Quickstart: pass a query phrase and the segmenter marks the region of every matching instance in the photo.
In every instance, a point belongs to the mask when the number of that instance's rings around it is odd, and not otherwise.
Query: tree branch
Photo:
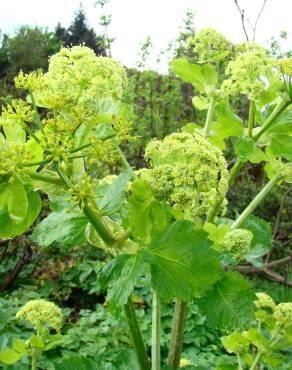
[[[288,256],[288,257],[283,258],[266,264],[264,268],[260,268],[253,266],[248,265],[246,266],[238,266],[234,268],[227,268],[229,269],[237,271],[243,274],[250,275],[261,275],[269,279],[270,280],[292,287],[292,281],[285,278],[281,275],[271,270],[271,269],[286,265],[292,262],[292,256]]]
[[[233,0],[240,14],[241,18],[242,27],[246,38],[247,42],[249,42],[249,39],[245,24],[245,13],[244,9],[241,9],[237,0]]]

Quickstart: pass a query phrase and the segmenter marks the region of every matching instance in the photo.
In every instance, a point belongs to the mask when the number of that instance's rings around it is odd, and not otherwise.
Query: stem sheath
[[[205,138],[208,137],[210,126],[210,125],[212,121],[213,114],[215,105],[215,99],[216,98],[212,97],[209,104],[207,114],[203,131],[203,135]]]

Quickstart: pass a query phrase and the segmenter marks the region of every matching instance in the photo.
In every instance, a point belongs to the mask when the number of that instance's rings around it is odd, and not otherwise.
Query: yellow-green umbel
[[[153,140],[146,146],[145,156],[150,162],[152,168],[147,172],[142,173],[142,177],[149,180],[154,190],[154,193],[157,199],[168,202],[175,208],[181,210],[184,214],[184,218],[192,220],[205,215],[218,198],[223,199],[228,189],[228,174],[225,160],[220,150],[200,135],[196,133],[192,134],[188,133],[175,133],[165,137],[162,141],[157,140]]]
[[[47,333],[51,328],[59,332],[61,328],[62,324],[63,317],[61,309],[52,302],[42,299],[29,300],[17,313],[16,316],[17,319],[23,319],[29,321],[34,327],[38,335],[42,335]]]
[[[124,67],[118,62],[106,57],[97,57],[92,49],[84,46],[75,46],[71,48],[63,48],[56,54],[50,58],[48,72],[42,75],[38,74],[24,75],[22,72],[15,81],[17,87],[33,90],[37,103],[42,106],[56,110],[68,111],[79,102],[79,110],[83,108],[86,112],[93,110],[100,99],[109,99],[112,101],[121,101],[123,91],[127,83],[127,77]]]
[[[211,28],[206,28],[196,33],[195,37],[189,39],[189,45],[194,47],[194,52],[198,54],[199,61],[202,62],[217,63],[221,61],[227,57],[232,51],[232,43],[228,40],[221,34],[217,32]]]
[[[278,329],[282,330],[286,330],[286,329],[291,327],[292,329],[292,303],[279,303],[275,308],[274,313],[274,317],[276,321],[276,325]]]
[[[253,236],[253,235],[250,231],[243,229],[234,229],[236,230],[232,230],[225,235],[223,241],[223,249],[229,252],[233,255],[236,260],[239,260],[243,258],[249,252],[251,243]]]
[[[269,86],[269,81],[280,82],[280,76],[279,72],[276,68],[276,61],[269,56],[266,50],[260,47],[253,47],[240,54],[236,58],[228,63],[225,73],[229,76],[222,84],[222,91],[227,95],[232,95],[243,94],[248,95],[250,100],[259,100],[266,91]]]
[[[256,307],[260,309],[263,308],[269,308],[272,310],[274,310],[276,306],[276,305],[273,299],[268,295],[265,293],[259,292],[257,293],[256,294],[257,299],[255,302]]]

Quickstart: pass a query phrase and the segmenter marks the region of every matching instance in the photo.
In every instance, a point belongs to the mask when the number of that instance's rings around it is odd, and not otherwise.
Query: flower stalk
[[[212,97],[209,104],[207,114],[203,131],[203,135],[205,138],[208,137],[211,123],[212,121],[213,114],[215,105],[215,97]]]
[[[134,306],[130,297],[128,301],[124,308],[128,325],[132,343],[136,356],[139,366],[140,370],[151,370],[145,346],[140,332]]]
[[[161,319],[160,314],[160,300],[156,291],[154,289],[153,293],[152,308],[152,339],[151,356],[152,362],[151,360],[152,370],[160,370],[161,363],[160,344],[160,323]]]
[[[280,174],[278,174],[273,177],[257,195],[246,208],[240,215],[232,225],[232,229],[235,229],[242,225],[242,224],[248,217],[257,207],[269,193],[277,184],[283,176]]]
[[[178,370],[179,366],[181,355],[183,340],[183,335],[186,317],[187,311],[187,303],[177,299],[174,312],[172,329],[171,334],[171,339],[168,357],[168,363],[172,368],[174,370]]]

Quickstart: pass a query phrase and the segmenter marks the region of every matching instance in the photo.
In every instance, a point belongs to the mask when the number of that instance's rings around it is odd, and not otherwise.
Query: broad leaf
[[[176,74],[184,81],[192,84],[198,91],[203,92],[209,88],[216,85],[217,81],[217,74],[215,68],[211,65],[200,66],[200,65],[194,64],[190,64],[186,58],[178,58],[171,61],[171,69],[174,74]]]
[[[253,233],[253,238],[251,244],[250,253],[244,258],[254,264],[258,265],[256,259],[264,255],[271,249],[272,245],[272,232],[270,224],[264,220],[253,216],[249,216],[249,218],[243,223],[242,227],[249,230]]]
[[[258,163],[267,159],[267,158],[264,153],[251,138],[247,137],[241,137],[237,139],[234,149],[238,157],[243,162],[249,161],[253,163]]]
[[[135,254],[137,255],[132,255],[122,254],[113,259],[102,271],[99,277],[101,285],[105,286],[107,284],[108,288],[107,300],[113,308],[118,308],[127,303],[128,299],[132,292],[134,288],[135,284],[140,278],[143,271],[145,267],[145,264],[142,259],[140,253]]]
[[[150,234],[161,231],[165,228],[167,221],[166,213],[162,204],[154,198],[154,195],[151,186],[144,180],[140,179],[134,181],[131,188],[132,193],[128,200],[128,202],[125,213],[123,217],[127,227],[131,227],[133,236],[148,241],[150,240]]]
[[[132,169],[130,169],[118,175],[119,176],[108,189],[105,193],[103,197],[98,203],[99,207],[101,211],[104,215],[110,215],[118,211],[121,207],[123,203],[127,186],[133,175]]]
[[[6,183],[2,183],[1,185],[0,183],[0,210],[6,207],[8,203],[9,195],[9,188],[10,184]]]
[[[238,272],[227,272],[222,280],[221,280],[214,285],[213,289],[208,292],[208,295],[198,300],[199,307],[204,315],[206,315],[206,322],[209,327],[215,328],[221,328],[228,329],[242,327],[253,318],[253,301],[255,300],[255,296],[248,281],[246,281]]]
[[[54,242],[58,242],[67,245],[72,245],[81,244],[86,241],[85,234],[85,230],[88,220],[84,217],[80,216],[77,212],[73,212],[69,213],[64,210],[60,212],[53,212],[46,218],[42,222],[38,224],[33,233],[31,237],[34,242],[41,246],[49,246]]]
[[[13,143],[25,143],[26,139],[26,133],[24,129],[18,124],[12,120],[8,122],[7,123],[7,124],[3,126],[3,130],[7,141]]]
[[[14,176],[13,182],[9,184],[9,188],[8,207],[8,212],[10,219],[18,223],[22,222],[25,218],[27,214],[28,210],[28,201],[25,189],[21,182],[15,177]]]
[[[273,135],[271,142],[270,148],[272,153],[277,157],[281,157],[286,159],[290,161],[292,161],[292,135],[288,135],[281,133]]]
[[[31,191],[26,194],[27,195],[28,207],[27,213],[24,219],[20,222],[16,222],[12,220],[9,216],[8,211],[5,209],[0,210],[0,238],[12,238],[21,234],[28,230],[37,217],[41,209],[41,202],[39,194],[35,192]]]
[[[22,354],[17,351],[13,349],[8,349],[1,352],[0,353],[0,362],[9,365],[16,363],[22,356]]]
[[[202,96],[196,96],[192,98],[192,103],[196,109],[197,108],[199,110],[206,110],[208,107],[208,99]]]
[[[243,133],[243,129],[242,120],[238,116],[233,113],[228,104],[224,102],[221,102],[215,106],[215,113],[217,120],[211,123],[210,132],[211,139],[216,145],[222,149],[226,148],[225,147],[224,139],[231,137],[240,137]]]
[[[95,361],[88,358],[79,356],[74,354],[70,356],[62,359],[61,362],[55,365],[55,370],[100,370],[100,369],[99,365],[95,363]]]
[[[220,262],[215,251],[210,248],[211,243],[207,238],[208,234],[202,230],[195,229],[192,223],[188,221],[177,221],[171,225],[162,233],[154,238],[148,248],[143,251],[151,264],[151,278],[153,287],[163,299],[169,300],[175,297],[186,301],[191,299],[195,296],[203,293],[222,277],[222,270]]]

